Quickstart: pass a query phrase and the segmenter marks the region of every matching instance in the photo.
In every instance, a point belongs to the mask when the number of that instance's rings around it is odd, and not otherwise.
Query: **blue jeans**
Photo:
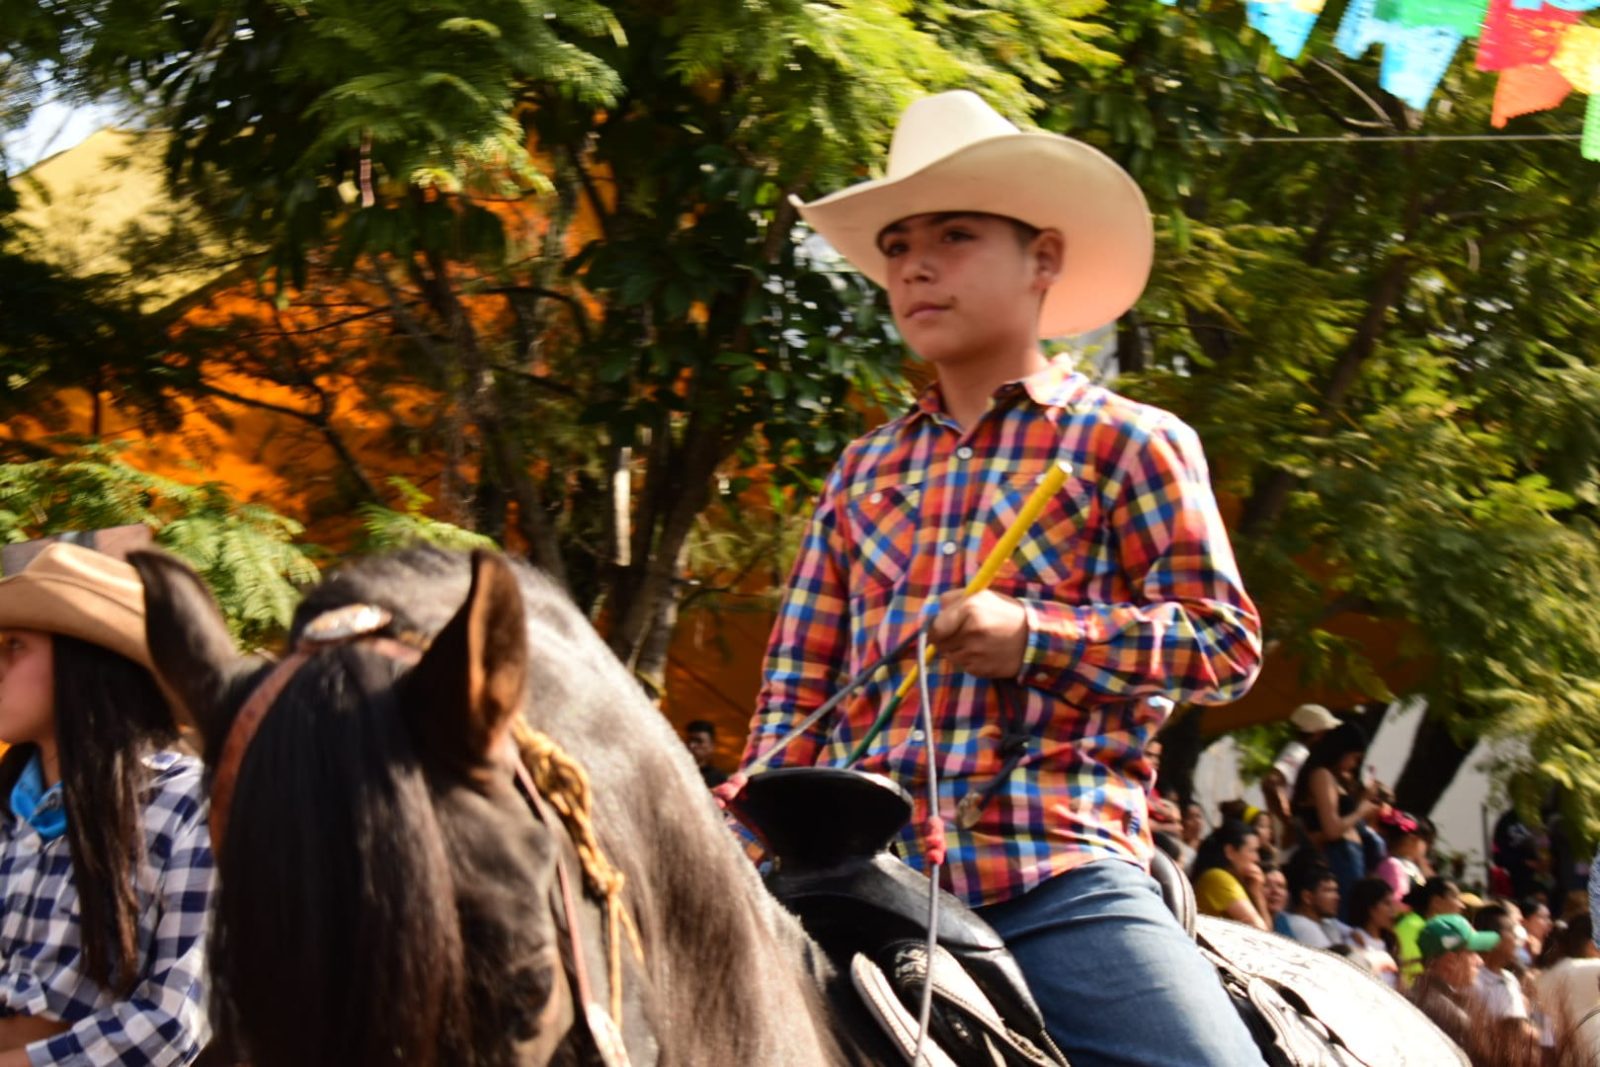
[[[1042,1011],[1050,1035],[1074,1067],[1261,1067],[1264,1061],[1216,975],[1167,908],[1156,883],[1133,863],[1104,859],[1061,873],[1020,897],[976,910],[1002,937],[1021,968]]]

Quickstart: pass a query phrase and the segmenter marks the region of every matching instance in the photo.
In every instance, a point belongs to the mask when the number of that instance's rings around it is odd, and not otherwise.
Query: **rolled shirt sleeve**
[[[1198,438],[1189,427],[1169,416],[1147,434],[1133,437],[1115,473],[1108,522],[1125,580],[1136,596],[1122,603],[1067,604],[1024,598],[1029,634],[1019,681],[1050,690],[1081,689],[1087,701],[1163,696],[1182,703],[1226,703],[1245,693],[1259,670],[1262,649],[1260,617],[1245,591],[1215,500]]]

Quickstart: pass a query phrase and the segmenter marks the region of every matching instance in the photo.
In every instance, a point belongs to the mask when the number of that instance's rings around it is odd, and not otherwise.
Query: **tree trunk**
[[[657,596],[649,628],[641,644],[634,662],[634,672],[658,693],[666,693],[666,673],[670,650],[681,608],[678,585],[675,581],[664,594]],[[687,541],[681,549],[674,568],[675,573],[681,573],[687,560]]]
[[[1414,260],[1402,251],[1391,257],[1374,291],[1356,333],[1339,358],[1320,399],[1319,414],[1326,417],[1338,411],[1367,361],[1374,353],[1382,337],[1387,316],[1403,294],[1414,267]],[[1240,538],[1248,540],[1259,536],[1274,525],[1300,479],[1288,470],[1274,466],[1263,473],[1244,507],[1239,524]]]
[[[1381,701],[1374,701],[1352,708],[1346,717],[1361,727],[1370,741],[1375,738],[1385,719],[1390,705]]]
[[[660,612],[660,598],[675,599],[685,548],[695,521],[710,499],[712,481],[725,446],[719,431],[704,414],[696,414],[685,431],[681,447],[666,450],[662,461],[653,441],[646,490],[647,503],[662,507],[650,507],[635,531],[632,576],[623,571],[618,593],[626,587],[626,594],[608,597],[612,622],[608,644],[623,662],[636,669],[649,632]]]
[[[1116,332],[1116,362],[1119,373],[1136,373],[1146,370],[1148,366],[1148,348],[1140,319],[1136,311],[1130,310],[1118,320]]]
[[[1169,722],[1158,734],[1163,746],[1157,784],[1164,790],[1176,790],[1181,805],[1187,805],[1194,797],[1194,778],[1200,756],[1206,744],[1201,731],[1204,707],[1191,706]]]
[[[1396,804],[1405,811],[1426,815],[1430,813],[1478,744],[1474,738],[1464,746],[1458,742],[1440,719],[1428,711],[1419,728],[1403,769],[1395,786]]]

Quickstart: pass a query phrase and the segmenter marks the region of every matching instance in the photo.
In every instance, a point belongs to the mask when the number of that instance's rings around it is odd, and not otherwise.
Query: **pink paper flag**
[[[1504,70],[1514,67],[1547,64],[1553,55],[1566,28],[1578,21],[1581,13],[1547,5],[1534,11],[1515,8],[1513,0],[1491,0],[1480,38],[1476,64],[1478,69],[1487,71]]]

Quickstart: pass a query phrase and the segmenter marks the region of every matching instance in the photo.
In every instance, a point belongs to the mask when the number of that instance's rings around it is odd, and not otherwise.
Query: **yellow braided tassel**
[[[513,720],[512,733],[521,757],[542,797],[558,812],[577,850],[589,891],[605,900],[612,1017],[620,1029],[622,1022],[622,975],[620,955],[621,931],[626,933],[637,963],[643,964],[644,956],[636,924],[621,900],[626,876],[609,862],[600,846],[591,818],[591,795],[588,774],[576,760],[549,737],[518,718]]]

